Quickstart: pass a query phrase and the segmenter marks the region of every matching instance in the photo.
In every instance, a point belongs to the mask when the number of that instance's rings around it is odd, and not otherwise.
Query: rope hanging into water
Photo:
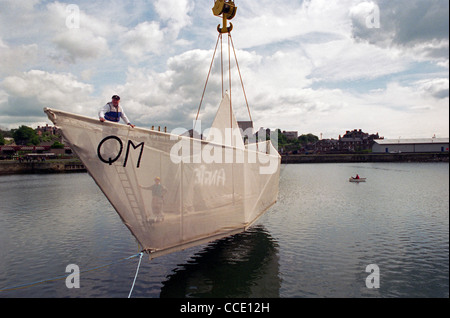
[[[140,266],[143,254],[142,252],[138,255],[140,255],[140,257],[138,265],[135,276],[133,282],[131,289],[129,293],[128,298],[130,298],[133,290],[134,288],[134,287],[138,273]]]
[[[9,287],[1,288],[0,292],[4,292],[18,290],[28,288],[39,285],[45,283],[60,280],[67,278],[70,274],[68,274],[59,276],[38,281],[33,282]],[[135,258],[139,256],[140,258],[138,266],[133,283],[132,287],[129,294],[128,298],[130,298],[132,291],[134,287],[138,272],[143,254],[142,252],[137,254],[117,260],[117,261],[93,268],[82,271],[80,271],[80,274],[97,270],[116,264],[121,262]]]

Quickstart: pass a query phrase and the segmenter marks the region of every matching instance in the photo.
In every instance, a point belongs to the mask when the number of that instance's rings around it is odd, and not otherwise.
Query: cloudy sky
[[[255,128],[264,127],[310,133],[327,138],[336,138],[347,130],[358,129],[371,133],[378,133],[386,138],[449,137],[449,0],[261,0],[257,1],[235,0],[238,10],[233,22],[232,36]],[[20,125],[35,126],[50,123],[41,109],[45,106],[95,117],[100,107],[109,101],[113,94],[118,94],[131,122],[143,127],[166,126],[170,130],[180,127],[190,129],[199,105],[218,34],[216,28],[222,20],[212,14],[213,0],[116,0],[78,1],[0,0],[0,127],[4,129],[16,128]],[[216,57],[200,114],[203,130],[210,124],[221,98],[220,61]],[[238,120],[248,120],[248,114],[237,71],[232,62],[232,100]]]

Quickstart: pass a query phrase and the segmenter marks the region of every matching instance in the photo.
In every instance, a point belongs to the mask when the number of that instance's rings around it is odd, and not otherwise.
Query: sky
[[[290,131],[298,131],[299,135],[311,133],[322,138],[337,138],[348,130],[358,129],[387,138],[449,137],[449,0],[261,0],[257,1],[235,0],[237,10],[231,34],[255,130],[260,127]],[[121,95],[121,104],[132,122],[140,127],[165,126],[170,131],[176,128],[191,129],[199,106],[218,36],[217,27],[223,21],[212,14],[213,0],[116,0],[76,1],[0,0],[0,129],[10,129],[25,125],[34,127],[51,123],[43,112],[45,106],[97,118],[98,110],[116,94]],[[220,56],[217,52],[199,115],[204,130],[211,124],[221,99]],[[232,54],[231,67],[233,108],[238,120],[250,120],[238,72]],[[227,38],[223,35],[224,63],[228,63]]]

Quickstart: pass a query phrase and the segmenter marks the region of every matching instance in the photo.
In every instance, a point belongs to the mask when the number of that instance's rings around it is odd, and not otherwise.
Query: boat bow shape
[[[217,138],[217,134],[204,140],[109,122],[101,122],[97,119],[48,108],[44,109],[49,118],[61,131],[66,142],[81,160],[96,183],[108,199],[134,237],[151,258],[204,243],[245,230],[277,200],[280,168],[280,156],[269,140],[244,146],[241,134],[224,126],[227,115],[229,124],[231,110],[229,99],[225,94],[213,125],[219,133],[230,133],[230,137]]]

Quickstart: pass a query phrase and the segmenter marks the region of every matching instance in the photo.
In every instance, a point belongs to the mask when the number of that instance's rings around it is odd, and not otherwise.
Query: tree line
[[[23,125],[16,129],[6,130],[0,130],[0,145],[6,145],[6,140],[4,139],[8,137],[13,138],[16,145],[35,146],[39,145],[42,142],[53,142],[53,146],[60,147],[64,145],[59,142],[59,136],[55,136],[45,131],[42,135],[38,135],[35,129],[24,125]]]

